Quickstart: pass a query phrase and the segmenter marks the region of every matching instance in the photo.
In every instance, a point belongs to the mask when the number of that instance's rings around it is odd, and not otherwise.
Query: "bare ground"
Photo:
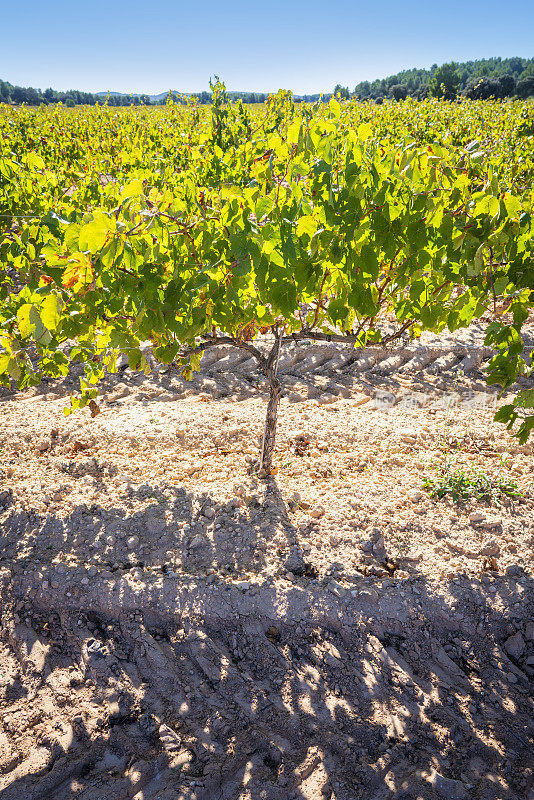
[[[457,338],[427,339],[386,353],[373,349],[359,353],[330,345],[288,348],[280,361],[285,393],[280,412],[276,476],[259,482],[253,470],[265,406],[260,377],[241,354],[224,348],[209,354],[192,385],[154,363],[152,376],[136,376],[126,369],[106,380],[98,416],[62,414],[74,378],[0,399],[1,476],[0,499],[2,634],[0,645],[0,787],[3,798],[111,798],[329,799],[534,798],[532,679],[534,675],[533,559],[534,509],[532,444],[521,447],[491,420],[497,396],[485,388],[484,365],[491,354],[482,344],[482,329],[475,326]],[[519,497],[458,502],[430,499],[421,484],[447,458],[458,467],[517,482]]]

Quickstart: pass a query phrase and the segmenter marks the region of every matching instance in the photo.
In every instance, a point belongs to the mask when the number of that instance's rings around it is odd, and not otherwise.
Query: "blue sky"
[[[331,90],[337,81],[352,88],[361,80],[382,77],[413,66],[424,67],[450,60],[466,60],[494,56],[534,56],[534,0],[517,0],[509,5],[495,0],[452,0],[444,2],[332,0],[320,2],[316,0],[250,0],[192,0],[112,1],[54,0],[25,0],[24,4],[8,3],[2,9],[2,42],[0,46],[0,78],[15,84],[39,88],[132,91],[154,94],[171,88],[189,92],[207,89],[210,75],[219,74],[229,89],[267,91],[285,87],[299,93]]]

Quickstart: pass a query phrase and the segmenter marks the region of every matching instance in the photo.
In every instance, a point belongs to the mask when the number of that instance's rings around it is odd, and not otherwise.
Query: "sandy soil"
[[[498,399],[484,384],[484,364],[492,353],[482,345],[482,325],[454,337],[429,338],[386,352],[371,349],[358,353],[328,344],[287,348],[279,364],[285,391],[280,410],[275,476],[261,482],[254,473],[266,402],[260,377],[241,353],[223,348],[210,352],[192,385],[152,361],[153,373],[146,378],[123,369],[106,380],[96,417],[87,410],[66,418],[62,412],[75,377],[0,398],[0,520],[3,617],[1,651],[0,785],[6,798],[268,798],[377,798],[522,798],[529,796],[533,781],[531,684],[534,673],[533,583],[534,505],[532,443],[521,447],[491,418]],[[447,460],[453,466],[516,482],[518,496],[456,502],[430,498],[422,484]]]

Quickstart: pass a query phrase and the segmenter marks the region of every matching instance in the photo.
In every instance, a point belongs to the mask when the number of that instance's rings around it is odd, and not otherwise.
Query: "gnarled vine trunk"
[[[281,394],[281,384],[277,377],[279,357],[281,344],[281,338],[277,336],[275,343],[263,368],[264,373],[269,385],[269,398],[267,407],[265,425],[260,462],[260,471],[267,475],[272,472],[272,466],[275,444],[278,407]]]

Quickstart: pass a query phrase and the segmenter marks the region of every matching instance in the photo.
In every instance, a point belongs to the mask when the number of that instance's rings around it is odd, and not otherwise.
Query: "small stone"
[[[84,646],[85,653],[84,657],[84,661],[86,662],[92,659],[104,659],[106,656],[106,652],[105,647],[102,642],[93,638],[89,638],[86,642]]]
[[[358,596],[368,601],[372,602],[378,600],[378,592],[372,587],[362,587],[358,592]]]
[[[483,520],[480,524],[480,527],[487,531],[493,530],[497,530],[502,529],[502,520],[499,518],[491,518]]]
[[[44,452],[49,449],[51,444],[50,439],[44,439],[37,443],[36,449],[40,452]]]
[[[135,535],[128,537],[127,541],[127,545],[128,549],[133,549],[139,545],[139,537]]]
[[[268,627],[265,636],[270,640],[274,642],[280,641],[281,636],[279,630],[274,626],[272,625]]]
[[[504,644],[504,647],[507,653],[513,658],[517,660],[521,657],[525,649],[525,642],[520,632],[518,632],[507,639]]]
[[[113,392],[108,396],[108,400],[114,401],[130,394],[130,390],[124,382],[120,382],[115,385]]]
[[[469,522],[472,524],[479,524],[485,520],[485,516],[483,513],[479,512],[473,512],[469,514]]]
[[[396,402],[396,396],[392,392],[382,391],[377,391],[373,399],[375,408],[380,411],[386,411],[394,406]]]
[[[522,567],[518,564],[511,564],[506,569],[506,575],[510,577],[519,577],[523,575],[524,571]]]
[[[428,779],[430,783],[438,794],[445,800],[463,800],[468,797],[468,791],[465,786],[461,781],[450,779],[445,777],[435,770],[432,770]]]
[[[214,519],[215,515],[215,510],[214,508],[210,506],[206,506],[203,510],[203,516],[207,519],[211,520]]]
[[[317,399],[317,403],[321,405],[326,405],[331,404],[336,402],[340,399],[339,396],[327,392]]]
[[[206,544],[206,540],[200,533],[194,536],[189,545],[190,550],[195,550],[201,548]]]
[[[299,550],[295,550],[290,553],[284,564],[285,569],[297,575],[303,574],[306,565],[303,556]]]
[[[518,679],[514,673],[510,672],[508,672],[506,676],[509,683],[516,684],[518,681]]]
[[[265,765],[272,769],[277,767],[281,764],[282,760],[282,753],[280,749],[276,746],[272,745],[269,749],[263,760]]]
[[[287,396],[288,401],[293,402],[300,402],[304,399],[299,393],[295,392],[290,392]]]
[[[534,621],[530,621],[526,623],[525,634],[525,638],[527,641],[534,642]]]
[[[384,538],[381,534],[373,544],[372,551],[373,554],[377,560],[382,562],[387,560],[387,555],[385,545]]]
[[[327,588],[334,594],[339,597],[343,597],[346,593],[345,587],[337,581],[332,580],[327,584]]]
[[[202,465],[197,462],[189,464],[185,465],[184,469],[185,473],[189,476],[191,476],[198,472],[202,469]]]
[[[416,503],[423,499],[423,494],[420,490],[414,489],[407,492],[407,496],[409,500],[413,503]]]
[[[293,492],[288,499],[288,505],[290,509],[294,511],[298,508],[301,503],[301,495],[297,492]]]
[[[311,510],[310,515],[313,519],[319,519],[323,517],[325,513],[325,509],[321,506],[317,506],[317,507]]]
[[[240,580],[232,582],[232,585],[239,589],[244,590],[242,591],[249,589],[251,585],[250,581],[244,580]]]
[[[490,539],[484,543],[480,550],[480,554],[484,556],[491,557],[500,557],[500,547],[498,543],[494,539]]]
[[[177,754],[181,750],[182,744],[181,738],[172,728],[162,723],[159,728],[159,735],[163,746],[167,752],[171,755]]]
[[[364,578],[364,574],[361,572],[357,570],[353,570],[353,571],[346,575],[346,580],[350,582],[357,582],[362,579]]]

